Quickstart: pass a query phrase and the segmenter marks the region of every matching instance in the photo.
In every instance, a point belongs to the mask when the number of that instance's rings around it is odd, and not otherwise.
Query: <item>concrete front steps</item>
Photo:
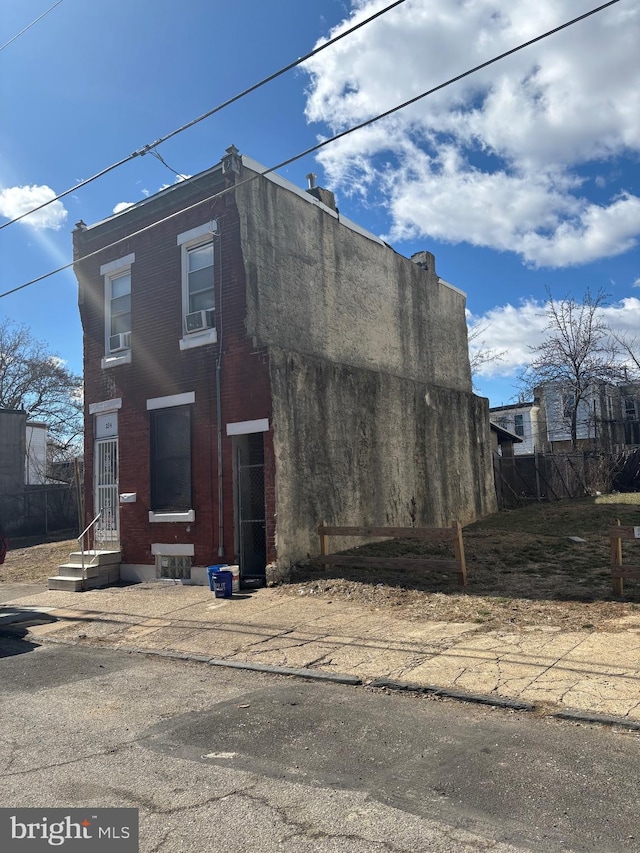
[[[58,590],[79,592],[94,588],[104,587],[119,582],[120,578],[121,551],[107,551],[96,550],[84,552],[84,571],[82,565],[82,552],[78,551],[71,554],[68,562],[59,566],[57,576],[48,578],[47,585],[49,590]]]

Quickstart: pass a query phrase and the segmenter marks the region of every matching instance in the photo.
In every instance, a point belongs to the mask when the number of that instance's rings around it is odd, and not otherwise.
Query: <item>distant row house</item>
[[[571,417],[576,402],[571,390],[559,383],[550,383],[535,389],[533,402],[521,402],[507,406],[493,407],[489,411],[492,422],[520,437],[522,441],[514,446],[515,455],[526,455],[538,452],[551,452],[571,449]],[[624,382],[619,384],[598,382],[578,404],[576,425],[578,450],[618,450],[640,446],[640,383]]]

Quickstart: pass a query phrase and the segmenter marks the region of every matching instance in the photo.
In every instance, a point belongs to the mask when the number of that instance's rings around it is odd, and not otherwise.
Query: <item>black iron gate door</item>
[[[262,585],[265,580],[266,556],[266,528],[264,482],[264,463],[243,464],[240,452],[238,452],[237,464],[238,480],[238,503],[240,566],[241,580],[246,585]]]

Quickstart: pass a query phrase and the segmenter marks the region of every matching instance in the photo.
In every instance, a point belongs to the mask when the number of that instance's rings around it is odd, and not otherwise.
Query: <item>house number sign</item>
[[[96,421],[95,425],[96,429],[95,436],[98,439],[118,436],[118,415],[116,411],[108,413],[96,415]]]

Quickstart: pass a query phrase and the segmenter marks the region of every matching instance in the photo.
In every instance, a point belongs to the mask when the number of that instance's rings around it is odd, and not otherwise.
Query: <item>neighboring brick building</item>
[[[84,336],[86,503],[88,520],[99,510],[123,550],[123,578],[179,577],[205,583],[207,564],[239,562],[244,580],[263,580],[267,563],[283,567],[318,550],[316,528],[321,519],[337,524],[449,524],[455,517],[466,523],[495,509],[487,403],[471,393],[463,293],[437,277],[432,256],[425,252],[409,260],[337,213],[331,192],[314,187],[304,191],[238,154],[232,146],[218,165],[90,227],[79,222],[73,237]]]

